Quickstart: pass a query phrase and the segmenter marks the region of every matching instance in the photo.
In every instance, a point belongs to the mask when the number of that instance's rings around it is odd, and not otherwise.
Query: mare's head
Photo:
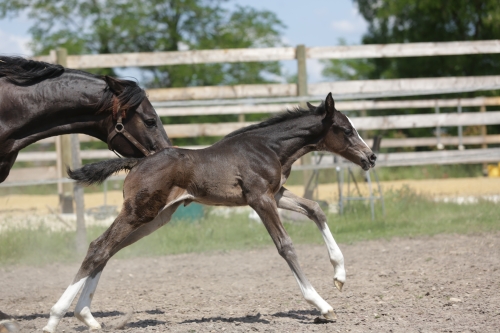
[[[330,93],[322,104],[316,108],[308,103],[309,108],[319,114],[323,114],[323,123],[326,128],[324,136],[318,144],[318,149],[331,152],[339,155],[360,166],[366,171],[375,166],[376,156],[360,136],[355,128],[349,118],[336,109],[331,93]]]
[[[104,92],[104,96],[98,106],[98,112],[111,111],[107,127],[108,129],[108,146],[110,150],[113,150],[126,157],[140,157],[157,152],[171,145],[170,141],[159,117],[147,97],[144,90],[139,87],[136,82],[116,79],[108,76],[103,77],[107,84]],[[144,148],[147,152],[142,151]]]

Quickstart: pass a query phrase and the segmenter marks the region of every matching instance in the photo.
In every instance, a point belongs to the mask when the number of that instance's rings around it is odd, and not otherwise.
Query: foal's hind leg
[[[125,201],[124,208],[110,227],[98,238],[91,243],[87,254],[73,282],[63,294],[56,304],[52,307],[48,324],[44,328],[44,332],[55,332],[57,325],[67,311],[72,302],[84,284],[88,283],[88,287],[84,291],[82,300],[78,307],[77,317],[93,329],[99,329],[100,325],[95,321],[90,312],[90,307],[91,295],[95,290],[99,276],[108,260],[117,252],[126,245],[131,244],[130,240],[134,232],[158,215],[158,211],[165,205],[165,201],[159,200],[159,197],[154,195],[150,196],[143,193],[141,194],[142,202],[136,207],[131,207],[129,202]],[[167,212],[172,214],[178,204],[167,207]],[[135,241],[142,237],[136,237]]]
[[[278,207],[284,209],[301,213],[307,216],[315,222],[321,233],[326,244],[330,260],[334,268],[334,285],[341,291],[346,279],[346,274],[344,266],[344,258],[342,253],[331,233],[327,224],[326,216],[317,202],[299,197],[283,187],[282,187],[275,197]]]
[[[283,226],[279,217],[275,200],[267,195],[264,195],[256,200],[252,200],[248,203],[257,213],[260,217],[274,242],[280,255],[284,258],[291,269],[306,301],[319,309],[324,317],[330,320],[335,320],[336,316],[331,306],[317,293],[304,274],[298,262],[298,259],[294,249],[292,241]]]
[[[177,202],[162,210],[154,220],[140,227],[129,235],[122,243],[120,243],[117,252],[122,249],[132,244],[155,231],[170,221],[171,216],[182,202]],[[100,327],[100,326],[91,314],[90,308],[93,295],[95,292],[101,272],[100,272],[93,278],[89,277],[80,296],[75,309],[75,316],[86,325],[90,327]]]

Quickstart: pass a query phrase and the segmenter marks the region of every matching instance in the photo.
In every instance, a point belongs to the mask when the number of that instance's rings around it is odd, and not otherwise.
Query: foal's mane
[[[137,108],[146,97],[145,91],[139,87],[136,82],[128,80],[123,80],[105,76],[96,75],[82,71],[70,69],[65,69],[62,65],[51,64],[44,62],[25,59],[21,57],[14,57],[0,56],[0,78],[5,77],[7,81],[15,85],[22,86],[28,86],[36,84],[42,81],[60,76],[65,72],[70,73],[75,73],[105,81],[107,85],[103,92],[102,96],[95,106],[97,113],[109,111],[112,112],[114,118],[118,118],[118,111],[120,111],[122,117],[125,118],[128,111]]]
[[[257,129],[270,126],[279,123],[294,119],[303,117],[309,115],[317,115],[322,114],[323,110],[322,104],[321,106],[312,111],[308,109],[304,109],[300,107],[289,109],[266,120],[262,122],[245,127],[232,132],[227,135],[226,138],[231,137],[247,132]]]

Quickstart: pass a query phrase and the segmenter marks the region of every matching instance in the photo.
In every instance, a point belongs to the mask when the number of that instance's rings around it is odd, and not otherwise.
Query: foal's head
[[[336,109],[331,93],[330,93],[322,104],[316,108],[308,103],[309,108],[323,115],[323,124],[327,129],[324,136],[321,140],[318,145],[319,150],[328,151],[339,155],[362,167],[365,171],[375,166],[376,156],[360,136],[355,128],[349,118]]]

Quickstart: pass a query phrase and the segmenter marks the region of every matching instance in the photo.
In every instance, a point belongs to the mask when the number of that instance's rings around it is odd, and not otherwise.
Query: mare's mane
[[[65,72],[70,73],[72,72],[82,74],[89,77],[104,80],[107,85],[100,100],[95,105],[97,113],[109,111],[113,113],[113,117],[117,118],[119,110],[124,119],[128,111],[137,108],[146,97],[145,91],[139,87],[136,82],[128,80],[123,80],[105,76],[96,75],[82,71],[66,69],[62,66],[39,61],[29,60],[19,57],[14,57],[0,56],[0,78],[5,77],[8,82],[18,86],[28,86],[36,84],[48,79],[59,77]],[[111,82],[113,89],[109,86]]]
[[[312,111],[308,109],[305,109],[298,107],[286,111],[270,118],[262,122],[239,129],[228,134],[226,138],[232,137],[237,135],[257,129],[270,126],[279,123],[313,114],[318,115],[323,113],[324,109],[321,105]]]

